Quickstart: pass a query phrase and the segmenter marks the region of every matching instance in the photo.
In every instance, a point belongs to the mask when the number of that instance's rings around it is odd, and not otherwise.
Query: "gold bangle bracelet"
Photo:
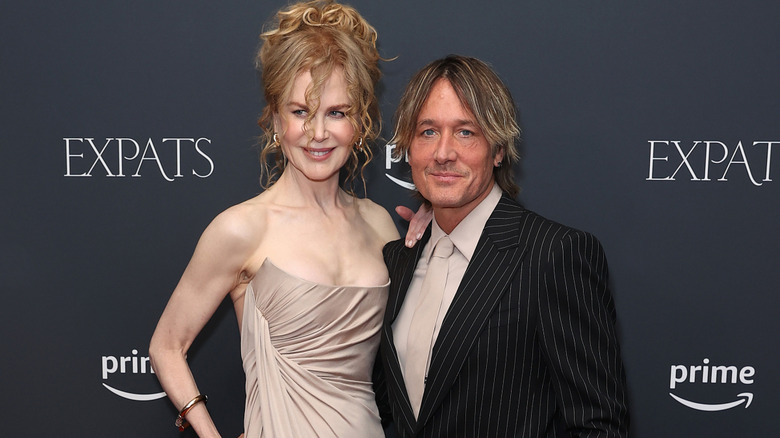
[[[202,394],[198,394],[183,407],[179,413],[175,422],[175,424],[178,428],[179,431],[183,431],[190,425],[184,418],[186,415],[197,403],[202,402],[206,403],[208,401],[208,397]]]

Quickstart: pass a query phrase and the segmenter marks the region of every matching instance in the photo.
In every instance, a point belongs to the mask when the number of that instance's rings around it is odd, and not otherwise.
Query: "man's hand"
[[[433,217],[433,210],[427,205],[423,203],[415,214],[409,207],[402,206],[398,206],[394,209],[400,217],[409,222],[409,225],[405,239],[405,245],[411,249],[421,238],[425,230]]]

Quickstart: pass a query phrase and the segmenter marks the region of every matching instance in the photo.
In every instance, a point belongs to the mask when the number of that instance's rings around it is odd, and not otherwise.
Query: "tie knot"
[[[448,258],[453,252],[453,244],[448,236],[444,236],[438,241],[436,245],[433,253],[433,257]]]

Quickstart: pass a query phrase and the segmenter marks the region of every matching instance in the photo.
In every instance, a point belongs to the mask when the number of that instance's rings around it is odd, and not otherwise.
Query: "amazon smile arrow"
[[[703,404],[687,400],[670,393],[670,396],[680,403],[690,408],[702,411],[720,411],[730,409],[745,403],[745,408],[749,407],[752,402],[753,394],[748,392],[739,394],[736,396],[744,398],[731,402],[719,404]]]

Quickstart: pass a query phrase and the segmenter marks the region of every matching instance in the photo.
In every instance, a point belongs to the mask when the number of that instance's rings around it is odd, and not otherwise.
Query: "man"
[[[399,437],[626,437],[629,429],[625,378],[615,331],[615,309],[607,284],[607,264],[601,245],[592,235],[557,224],[521,207],[514,199],[518,193],[512,169],[518,158],[516,143],[519,133],[512,96],[489,66],[474,58],[451,56],[429,64],[410,81],[397,111],[396,151],[399,155],[408,154],[413,180],[421,196],[433,206],[434,219],[417,247],[407,249],[402,241],[390,242],[383,250],[391,276],[390,294],[383,326],[377,394],[380,405],[386,396]]]

